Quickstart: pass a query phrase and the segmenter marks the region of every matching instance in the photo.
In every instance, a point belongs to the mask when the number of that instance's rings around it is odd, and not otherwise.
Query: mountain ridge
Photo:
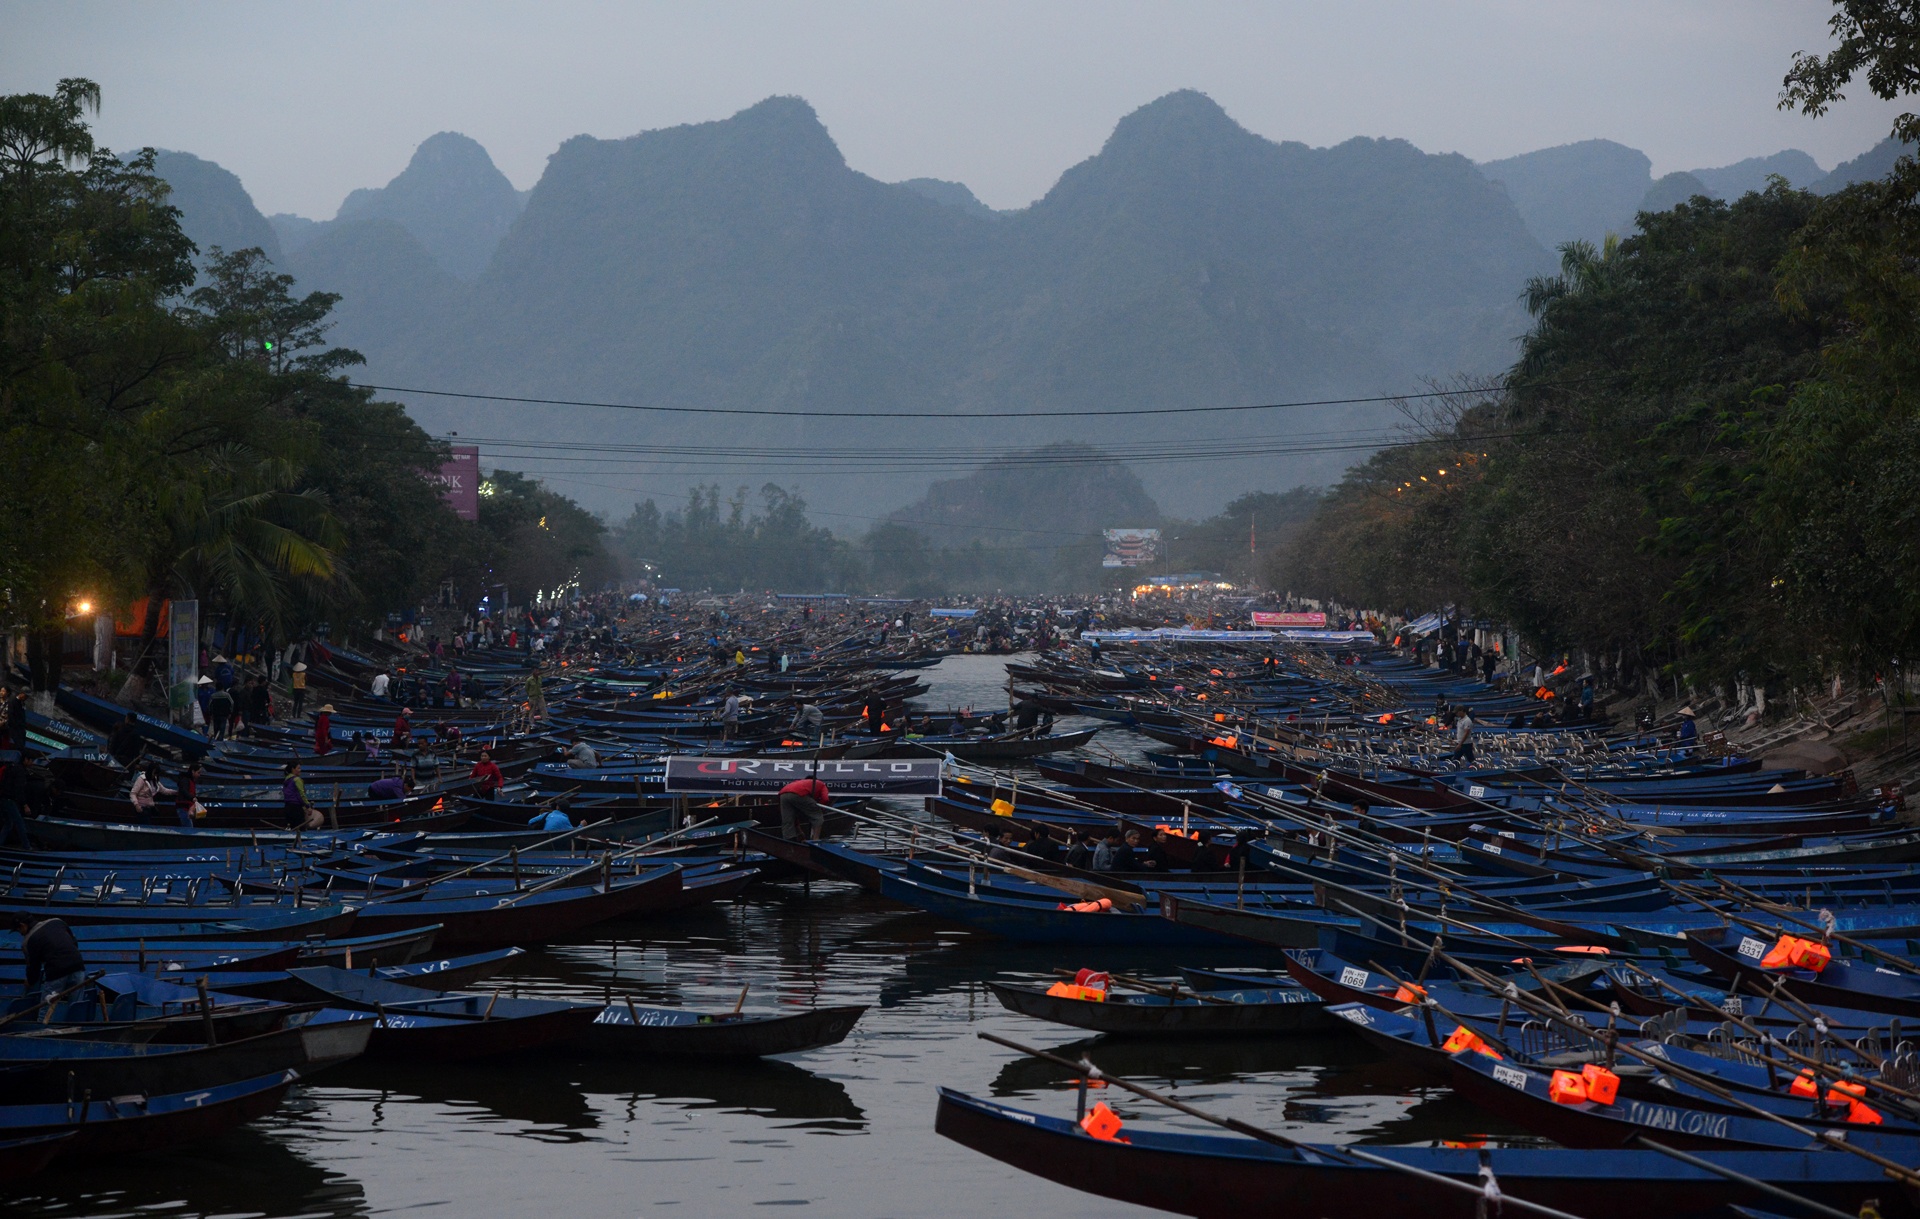
[[[1153,415],[1076,425],[1049,419],[923,420],[904,431],[821,417],[821,412],[875,409],[905,418],[951,412],[1164,408],[1386,395],[1434,380],[1503,369],[1527,323],[1517,299],[1524,280],[1554,264],[1527,211],[1553,194],[1540,174],[1420,150],[1404,140],[1357,138],[1321,149],[1250,133],[1205,94],[1182,89],[1123,115],[1099,151],[1069,169],[1030,207],[996,214],[958,182],[884,183],[851,167],[810,104],[773,96],[728,117],[609,140],[579,135],[559,146],[530,193],[473,172],[474,193],[515,212],[476,275],[456,276],[391,206],[435,166],[497,171],[481,147],[449,132],[431,138],[387,187],[352,193],[334,222],[275,217],[286,263],[306,287],[343,292],[335,338],[368,354],[367,380],[456,391],[787,412],[794,418],[608,412],[416,398],[408,405],[429,429],[480,438],[491,459],[558,479],[563,489],[615,511],[656,487],[667,496],[722,469],[745,482],[790,481],[821,508],[865,511],[922,497],[936,473],[819,475],[786,454],[874,446],[979,455],[1107,434],[1152,446],[1216,435],[1223,451],[1247,453],[1195,477],[1174,461],[1141,466],[1149,493],[1176,515],[1202,516],[1242,489],[1326,481],[1350,458],[1307,434],[1383,427],[1391,413],[1367,405],[1226,416],[1209,425]],[[1629,220],[1654,186],[1645,155],[1612,142],[1588,141],[1624,170],[1613,184]],[[646,446],[651,456],[584,467],[522,447],[528,441]],[[1792,159],[1788,152],[1665,181],[1710,192]],[[675,455],[685,445],[737,447],[748,456],[723,460]]]

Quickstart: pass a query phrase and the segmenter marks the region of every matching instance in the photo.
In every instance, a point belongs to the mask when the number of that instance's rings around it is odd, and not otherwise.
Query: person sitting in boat
[[[391,736],[391,746],[396,750],[411,747],[411,733],[410,716],[413,710],[409,707],[403,707],[395,719]]]
[[[1122,859],[1126,851],[1125,840],[1120,829],[1116,827],[1107,831],[1094,850],[1090,869],[1097,872],[1110,872],[1121,870],[1124,865]]]
[[[1078,870],[1090,870],[1095,849],[1095,837],[1090,833],[1071,834],[1072,840],[1063,860],[1066,867]]]
[[[1145,845],[1145,856],[1141,863],[1143,868],[1164,873],[1174,865],[1168,851],[1169,835],[1165,829],[1157,829],[1151,842]]]
[[[396,800],[404,798],[412,792],[414,785],[411,771],[406,771],[401,774],[378,779],[368,785],[368,798],[374,800]]]
[[[831,795],[826,785],[813,776],[789,783],[780,789],[778,799],[783,837],[788,840],[799,840],[798,820],[803,813],[810,821],[811,831],[807,838],[818,840],[824,836],[824,826],[830,807]]]
[[[528,825],[547,833],[563,833],[576,827],[565,812],[555,808],[536,815],[528,820]]]
[[[24,997],[52,996],[79,986],[85,979],[85,965],[74,935],[65,922],[57,918],[37,918],[24,911],[16,911],[10,917],[10,926],[20,936],[25,968]]]
[[[1117,872],[1138,871],[1151,869],[1164,871],[1166,866],[1166,856],[1163,848],[1156,853],[1145,845],[1141,831],[1137,829],[1127,829],[1124,834],[1122,848],[1118,854],[1111,870]]]
[[[594,769],[599,767],[600,763],[596,752],[581,738],[576,736],[566,751],[567,765],[572,769]]]
[[[1000,862],[1021,863],[1027,856],[1015,844],[1014,835],[1011,830],[1003,830],[998,835],[993,846],[988,853],[989,859]]]
[[[1680,718],[1680,722],[1676,736],[1678,744],[1682,746],[1690,746],[1696,742],[1698,734],[1694,710],[1688,706],[1680,709],[1677,713]]]
[[[469,778],[475,781],[475,794],[484,799],[491,799],[495,797],[503,784],[503,776],[501,770],[493,760],[489,749],[483,747],[479,752],[478,759],[470,771]]]

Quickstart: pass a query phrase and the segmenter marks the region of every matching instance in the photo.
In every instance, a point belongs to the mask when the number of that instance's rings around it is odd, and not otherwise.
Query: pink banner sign
[[[1325,612],[1300,612],[1294,613],[1253,611],[1252,616],[1252,623],[1255,627],[1272,628],[1325,628],[1327,620]]]
[[[443,498],[461,519],[471,521],[478,520],[478,492],[480,479],[478,446],[452,446],[450,459],[441,469],[438,477],[443,489]]]

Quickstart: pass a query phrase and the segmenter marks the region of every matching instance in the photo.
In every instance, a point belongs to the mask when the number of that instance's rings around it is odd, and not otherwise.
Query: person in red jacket
[[[412,709],[404,706],[394,722],[390,744],[392,749],[402,749],[410,747],[411,741],[411,728],[409,718]]]
[[[317,756],[331,753],[331,715],[335,711],[331,703],[321,706],[315,716],[313,727],[314,739],[314,751]]]
[[[482,748],[479,753],[477,762],[470,771],[469,779],[476,780],[476,795],[482,798],[492,798],[499,790],[504,782],[501,770],[493,761],[489,749]]]
[[[785,785],[778,794],[783,837],[789,840],[799,839],[798,818],[803,812],[810,819],[811,833],[807,836],[816,841],[822,837],[831,798],[827,787],[815,777],[809,777]]]

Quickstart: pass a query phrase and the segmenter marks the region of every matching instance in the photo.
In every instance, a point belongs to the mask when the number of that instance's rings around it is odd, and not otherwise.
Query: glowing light
[[[77,613],[84,614],[91,612],[93,608],[92,603],[87,599],[83,598],[76,602],[75,609]]]

